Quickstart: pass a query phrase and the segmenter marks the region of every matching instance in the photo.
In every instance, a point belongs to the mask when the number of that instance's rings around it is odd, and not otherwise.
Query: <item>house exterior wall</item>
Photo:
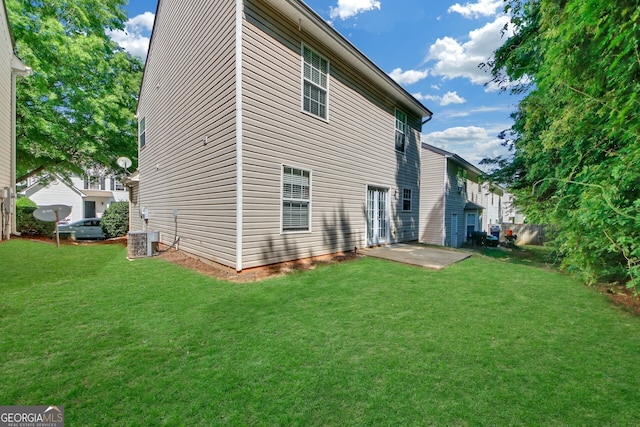
[[[406,100],[395,103],[384,89],[353,71],[347,63],[356,59],[340,57],[324,44],[300,29],[298,24],[260,0],[206,2],[202,1],[172,2],[160,0],[138,105],[138,120],[145,120],[145,145],[139,148],[139,189],[132,192],[131,228],[159,231],[162,243],[172,244],[174,236],[174,209],[178,212],[177,223],[181,250],[240,270],[253,267],[343,251],[366,245],[366,214],[368,185],[386,189],[389,196],[389,242],[417,240],[420,201],[419,186],[420,167],[419,140],[423,110]],[[282,172],[284,165],[311,172],[311,230],[292,233],[282,232]],[[302,112],[302,47],[303,43],[330,61],[328,121]],[[407,146],[405,155],[395,150],[396,107],[408,116]],[[412,190],[412,210],[402,211],[403,189]],[[149,211],[147,220],[137,218],[140,210]]]
[[[467,201],[483,207],[483,209],[465,209],[465,232],[464,237],[467,238],[467,225],[474,225],[474,231],[487,231],[486,223],[487,224],[486,196],[483,191],[483,185],[479,175],[472,171],[467,171],[467,176],[465,192]],[[475,214],[475,221],[468,221],[467,214]]]
[[[180,239],[180,249],[226,265],[234,265],[236,253],[236,201],[235,52],[235,0],[177,2],[160,0],[138,105],[138,119],[145,119],[145,146],[138,149],[140,179],[137,203],[139,209],[146,208],[150,214],[146,224],[134,218],[138,212],[132,212],[133,225],[160,232],[160,238],[163,243],[172,244],[174,236],[174,208],[178,212],[177,222]]]
[[[85,187],[83,178],[73,176],[68,184],[59,179],[53,180],[44,186],[36,183],[25,190],[23,194],[39,206],[60,204],[71,206],[72,209],[70,215],[65,219],[70,222],[74,222],[88,217],[88,213],[84,209],[84,201],[95,201],[95,217],[101,217],[112,202],[129,200],[128,192],[115,190],[111,191],[113,178],[106,178],[103,190],[104,196],[101,197],[93,195],[89,196],[83,196],[82,191]]]
[[[466,217],[464,207],[467,201],[465,186],[458,187],[458,170],[462,168],[449,158],[447,160],[446,198],[445,211],[445,246],[452,246],[459,247],[465,243],[466,239]],[[453,214],[457,214],[457,245],[452,245],[452,218]]]
[[[499,224],[503,221],[504,191],[502,187],[483,180],[483,172],[459,156],[434,146],[425,143],[421,145],[422,167],[421,187],[422,199],[420,223],[420,242],[450,246],[462,246],[467,240],[467,225],[473,225],[475,230],[490,233],[490,225]],[[457,242],[453,235],[453,217],[457,218]],[[444,227],[438,227],[439,218],[443,218]],[[438,164],[445,164],[445,168],[438,168]],[[475,219],[468,217],[468,213],[475,215]],[[442,186],[443,190],[439,193],[438,186]]]
[[[501,191],[491,189],[487,184],[487,190],[489,194],[487,198],[487,232],[490,232],[491,225],[498,225],[503,222],[502,215],[502,201],[503,197]]]
[[[298,30],[298,26],[259,1],[246,1],[243,31],[243,207],[243,259],[245,268],[348,250],[366,245],[366,201],[368,184],[386,188],[390,197],[390,242],[417,240],[420,198],[419,189],[419,154],[418,147],[420,118],[410,116],[410,111],[385,100],[384,96],[373,91],[373,85],[352,73],[343,59],[336,57],[329,48]],[[281,229],[281,172],[284,165],[311,171],[312,213],[311,232],[283,233]],[[328,121],[302,112],[302,66],[301,47],[303,43],[330,61]],[[395,151],[395,107],[409,115],[410,134],[406,154]],[[404,188],[412,189],[412,208],[410,212],[402,212],[402,192]]]
[[[13,106],[15,102],[15,97],[13,90],[11,61],[13,56],[13,47],[4,2],[0,6],[0,206],[0,240],[9,237],[11,229],[11,212],[13,208],[13,200],[5,198],[6,194],[5,188],[14,189],[13,174],[13,137],[14,133],[13,124]]]
[[[448,194],[450,184],[447,174],[447,163],[445,158],[438,154],[428,150],[422,150],[421,155],[420,220],[420,242],[435,245],[446,245],[445,212],[446,195]]]
[[[83,219],[83,200],[80,194],[65,184],[57,181],[55,184],[50,184],[43,186],[37,184],[24,191],[24,195],[39,206],[44,206],[58,204],[66,205],[71,207],[71,212],[68,218],[65,218],[70,222],[74,222]]]

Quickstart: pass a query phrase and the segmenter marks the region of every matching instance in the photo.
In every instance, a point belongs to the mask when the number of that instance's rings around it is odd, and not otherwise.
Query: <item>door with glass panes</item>
[[[389,242],[389,229],[388,206],[388,190],[383,188],[369,187],[367,197],[367,245],[375,245]]]

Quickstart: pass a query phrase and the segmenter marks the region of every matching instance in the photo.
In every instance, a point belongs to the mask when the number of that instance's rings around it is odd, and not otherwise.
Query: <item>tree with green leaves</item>
[[[564,267],[590,283],[621,280],[636,289],[640,283],[640,153],[640,1],[562,0],[508,0],[506,9],[511,15],[516,31],[496,53],[495,60],[491,65],[494,81],[513,91],[526,94],[514,115],[513,138],[507,142],[513,150],[513,159],[497,159],[494,163],[500,166],[493,177],[507,183],[517,196],[519,204],[530,221],[554,225],[559,231],[555,244],[564,257]]]
[[[63,175],[80,174],[88,167],[99,167],[119,171],[115,160],[120,156],[137,157],[137,121],[134,117],[143,65],[139,60],[119,48],[106,34],[106,29],[123,29],[126,18],[125,0],[6,0],[6,6],[16,44],[16,53],[34,72],[32,76],[19,82],[17,88],[16,134],[17,138],[17,181],[21,181],[32,175],[47,172],[57,172]]]

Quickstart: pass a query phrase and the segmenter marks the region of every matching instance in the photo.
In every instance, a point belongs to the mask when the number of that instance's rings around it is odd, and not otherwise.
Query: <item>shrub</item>
[[[27,197],[19,197],[16,201],[16,207],[32,207],[36,208],[37,206],[38,205]]]
[[[19,233],[23,235],[38,236],[49,236],[55,231],[55,223],[40,221],[33,216],[33,212],[37,209],[37,204],[26,197],[21,197],[16,200],[16,228]]]
[[[126,235],[129,229],[129,203],[125,201],[120,202],[113,202],[105,211],[102,217],[101,226],[106,237],[109,238],[118,237]]]

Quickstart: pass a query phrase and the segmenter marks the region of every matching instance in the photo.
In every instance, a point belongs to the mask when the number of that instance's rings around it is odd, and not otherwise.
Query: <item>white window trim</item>
[[[280,196],[279,200],[280,208],[280,235],[305,234],[312,234],[313,214],[313,170],[309,168],[293,166],[290,164],[283,164],[280,165]],[[283,202],[284,196],[283,192],[284,176],[284,168],[286,167],[304,171],[309,173],[309,225],[308,230],[284,230],[283,217]]]
[[[406,154],[408,142],[408,118],[407,114],[403,111],[395,107],[394,112],[394,148],[398,153]],[[395,143],[396,132],[398,131],[397,124],[398,119],[397,117],[399,111],[404,117],[403,127],[404,127],[403,133],[404,137],[404,151],[398,150]]]
[[[138,147],[141,149],[145,147],[146,147],[146,117],[142,117],[138,123]],[[144,139],[145,143],[141,145],[142,136],[144,135]],[[140,125],[142,124],[143,126]]]
[[[467,236],[467,231],[470,225],[474,225],[474,232],[478,231],[479,215],[477,211],[475,212],[471,212],[465,213],[465,240]],[[472,222],[474,223],[469,222],[469,216],[473,214],[475,222]]]
[[[413,211],[413,190],[410,188],[406,188],[406,187],[401,189],[401,192],[402,191],[400,200],[401,202],[401,212],[405,213],[409,213]],[[411,191],[410,192],[410,198],[408,199],[410,203],[410,209],[406,210],[404,208],[404,203],[405,199],[404,194],[405,190]]]
[[[329,122],[330,112],[330,89],[331,63],[328,58],[322,55],[316,50],[301,42],[300,56],[301,60],[301,92],[300,97],[301,105],[300,103],[301,112],[317,119],[327,122]],[[304,88],[305,82],[304,69],[305,63],[304,50],[306,48],[327,61],[327,81],[326,88],[320,88],[326,90],[326,117],[321,117],[305,110],[304,105]],[[319,87],[317,84],[309,80],[310,83]]]

